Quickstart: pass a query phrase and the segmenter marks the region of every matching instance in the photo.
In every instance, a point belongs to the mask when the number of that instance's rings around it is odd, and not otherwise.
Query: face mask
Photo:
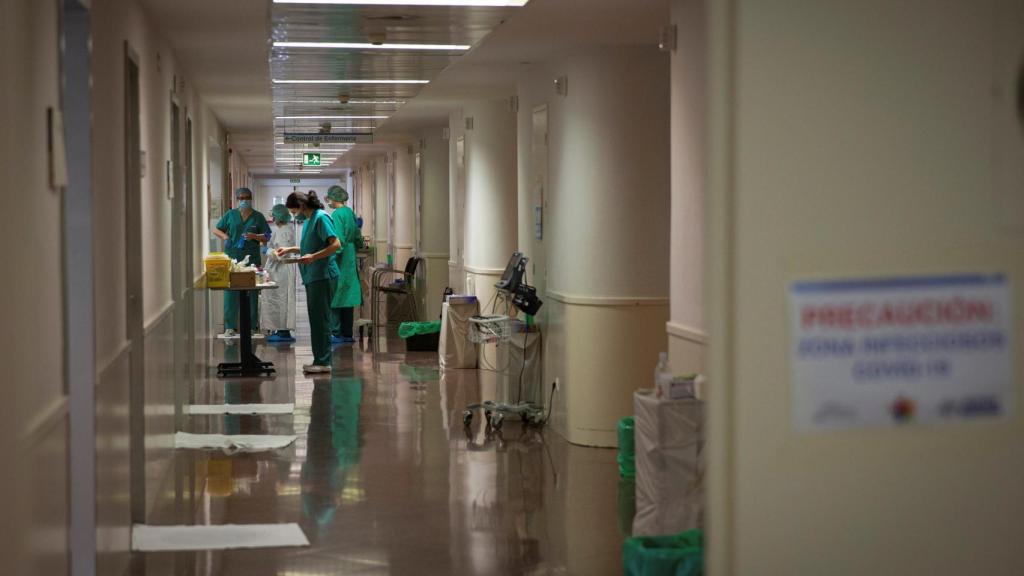
[[[303,213],[299,212],[295,212],[297,213],[293,213],[293,218],[294,216],[295,221],[300,222],[306,221],[306,217]]]
[[[251,209],[251,200],[241,200],[239,203],[239,209],[248,210],[246,209]]]

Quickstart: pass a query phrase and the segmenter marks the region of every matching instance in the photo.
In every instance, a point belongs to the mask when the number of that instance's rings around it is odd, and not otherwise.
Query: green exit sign
[[[303,160],[302,165],[305,167],[321,167],[321,153],[303,153]]]

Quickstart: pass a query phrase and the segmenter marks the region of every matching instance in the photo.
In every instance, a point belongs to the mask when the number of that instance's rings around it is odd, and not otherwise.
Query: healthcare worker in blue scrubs
[[[271,236],[271,230],[264,215],[253,208],[253,193],[249,188],[241,187],[235,190],[236,207],[224,214],[218,222],[213,231],[214,235],[224,241],[224,251],[231,258],[240,262],[248,255],[250,264],[259,267],[261,263],[261,244],[266,243]],[[239,292],[224,291],[224,319],[225,331],[220,338],[238,338]],[[254,336],[260,337],[258,329],[259,320],[258,291],[249,291],[250,303],[250,318]]]
[[[331,216],[342,248],[336,255],[340,274],[332,304],[334,323],[334,337],[333,342],[346,344],[355,342],[353,334],[354,309],[362,304],[361,287],[357,267],[357,243],[361,238],[354,211],[346,205],[350,195],[341,186],[335,185],[330,188],[327,195],[328,203],[333,209]]]
[[[279,258],[289,254],[301,254],[298,265],[307,294],[307,308],[311,331],[311,341],[314,363],[302,366],[305,373],[331,373],[331,329],[332,319],[331,304],[339,275],[339,270],[334,256],[341,246],[333,224],[314,190],[307,193],[294,192],[288,196],[285,205],[293,215],[305,217],[299,247],[279,247],[275,252]]]

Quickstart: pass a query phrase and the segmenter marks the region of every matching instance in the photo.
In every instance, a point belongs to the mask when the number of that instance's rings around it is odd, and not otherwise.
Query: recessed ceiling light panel
[[[328,42],[274,42],[273,46],[277,48],[299,48],[332,49],[375,50],[444,51],[448,52],[469,50],[472,46],[466,45],[440,45],[426,44],[354,43]]]

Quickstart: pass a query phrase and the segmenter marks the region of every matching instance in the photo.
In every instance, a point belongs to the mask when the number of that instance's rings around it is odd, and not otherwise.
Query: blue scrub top
[[[254,209],[247,220],[243,220],[240,210],[236,208],[225,213],[216,225],[217,229],[226,233],[229,237],[225,242],[225,253],[240,262],[246,255],[250,256],[250,265],[261,266],[261,243],[253,240],[242,240],[244,233],[266,234],[272,232],[263,214]],[[237,246],[242,241],[242,247]]]
[[[335,231],[331,217],[321,210],[317,210],[303,224],[302,236],[300,244],[300,254],[304,255],[316,253],[325,248],[329,243],[329,239],[338,237]],[[336,258],[332,256],[327,258],[316,261],[304,266],[299,266],[304,286],[320,280],[337,278],[340,274]]]

